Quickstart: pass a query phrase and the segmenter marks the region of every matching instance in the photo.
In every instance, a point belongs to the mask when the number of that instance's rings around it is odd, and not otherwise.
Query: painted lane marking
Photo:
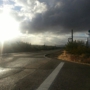
[[[48,90],[50,86],[60,71],[64,64],[64,62],[61,62],[54,70],[45,80],[38,88],[37,90]]]

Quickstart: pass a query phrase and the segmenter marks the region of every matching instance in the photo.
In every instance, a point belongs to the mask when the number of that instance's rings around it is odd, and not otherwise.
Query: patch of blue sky
[[[0,0],[0,6],[3,5],[3,0]]]
[[[13,10],[20,11],[21,9],[21,7],[19,6],[15,6],[13,9]]]
[[[3,0],[3,3],[8,4],[14,5],[15,3],[15,2],[11,0],[8,0],[4,2]]]
[[[14,5],[15,3],[15,2],[11,0],[3,1],[5,0],[0,0],[0,6],[5,5]]]
[[[85,36],[86,33],[81,33],[80,36]]]
[[[86,33],[76,33],[75,35],[74,33],[74,38],[86,38],[87,37]]]

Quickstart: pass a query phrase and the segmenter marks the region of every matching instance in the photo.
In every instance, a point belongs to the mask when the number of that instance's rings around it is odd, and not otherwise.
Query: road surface
[[[55,51],[40,51],[42,52],[28,53],[17,53],[7,54],[0,56],[0,90],[90,90],[90,66],[88,65],[79,64],[67,62],[65,61],[54,59],[52,59],[45,57],[45,54],[47,54]]]

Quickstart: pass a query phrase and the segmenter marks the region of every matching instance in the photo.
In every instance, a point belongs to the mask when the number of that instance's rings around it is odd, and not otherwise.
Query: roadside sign
[[[87,31],[90,33],[90,30]]]

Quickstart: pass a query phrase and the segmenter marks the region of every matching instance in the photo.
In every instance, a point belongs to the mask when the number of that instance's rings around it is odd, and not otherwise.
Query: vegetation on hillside
[[[65,48],[67,52],[73,54],[78,55],[85,54],[90,55],[90,47],[89,47],[82,41],[76,41],[72,42],[69,42],[67,43]]]
[[[61,48],[59,47],[54,46],[40,45],[31,45],[31,44],[19,41],[15,42],[5,42],[2,47],[2,44],[0,44],[0,52],[3,53],[11,53],[14,52],[12,53],[17,52],[30,52],[34,51],[47,50],[51,50]]]
[[[72,42],[68,42],[65,47],[65,49],[62,54],[58,56],[58,59],[66,60],[75,62],[84,63],[90,64],[90,47],[86,45],[83,41],[76,41]]]

